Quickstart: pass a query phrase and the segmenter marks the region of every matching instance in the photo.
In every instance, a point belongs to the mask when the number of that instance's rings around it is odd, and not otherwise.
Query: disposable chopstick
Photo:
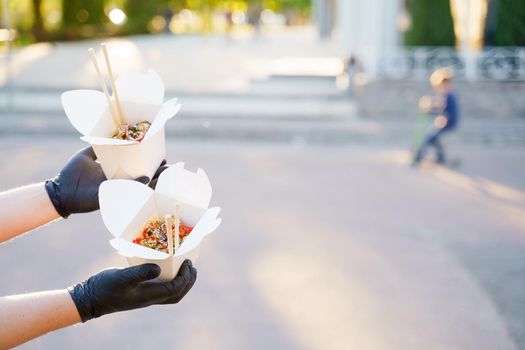
[[[106,67],[108,72],[111,85],[115,102],[116,108],[117,113],[121,122],[124,122],[125,120],[124,114],[123,114],[118,93],[118,92],[114,78],[109,57],[109,55],[106,43],[102,43],[101,46],[105,61]]]
[[[166,230],[168,249],[168,253],[171,257],[174,253],[174,237],[172,225],[172,221],[173,217],[171,215],[167,214],[166,216],[165,214],[165,220]]]
[[[122,124],[113,106],[113,104],[106,85],[102,76],[101,73],[97,60],[95,52],[93,48],[89,48],[88,51],[93,65],[96,71],[101,87],[106,98],[108,103],[108,107],[111,114],[115,122],[117,127],[118,127]]]
[[[175,217],[175,245],[177,248],[178,249],[180,245],[180,239],[179,235],[180,229],[180,205],[178,204],[176,204]]]

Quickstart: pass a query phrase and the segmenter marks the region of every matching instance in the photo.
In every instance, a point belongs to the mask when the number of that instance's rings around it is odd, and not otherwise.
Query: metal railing
[[[433,71],[441,67],[447,66],[454,70],[456,79],[467,80],[521,81],[525,81],[525,47],[495,47],[485,48],[477,53],[465,53],[449,47],[419,47],[415,48],[406,48],[386,57],[380,62],[379,73],[381,77],[394,80],[401,79],[423,80],[428,78]]]

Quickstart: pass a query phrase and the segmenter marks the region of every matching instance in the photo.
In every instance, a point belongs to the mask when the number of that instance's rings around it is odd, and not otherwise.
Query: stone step
[[[403,120],[393,121],[378,121],[358,119],[331,119],[305,118],[299,119],[257,118],[201,117],[185,116],[181,115],[168,122],[166,126],[167,137],[188,140],[221,140],[251,142],[276,142],[318,144],[361,144],[383,146],[400,145],[409,146],[417,126],[416,122]],[[458,131],[447,136],[446,143],[460,145],[480,144],[485,145],[525,146],[525,121],[490,121],[468,120],[463,123]],[[53,137],[61,136],[72,137],[81,136],[69,123],[65,115],[26,113],[18,113],[12,114],[4,113],[0,115],[0,120],[5,127],[0,130],[1,136],[28,136],[37,135]]]
[[[247,85],[243,87],[239,87],[233,90],[224,89],[211,91],[203,90],[180,90],[166,89],[165,96],[177,96],[196,95],[204,97],[217,97],[260,98],[346,98],[346,93],[336,87],[336,77],[316,76],[294,76],[272,75],[270,76],[251,79]],[[3,86],[1,90],[11,90],[14,92],[50,94],[56,94],[60,95],[63,91],[78,89],[93,89],[100,90],[100,86],[88,84],[80,85],[34,85],[15,81]]]
[[[279,95],[267,96],[255,94],[217,94],[201,95],[187,94],[175,95],[167,94],[166,98],[177,97],[182,105],[181,115],[212,117],[243,118],[274,118],[285,119],[318,118],[322,119],[331,118],[339,118],[346,119],[354,117],[357,111],[355,103],[349,98],[335,95],[331,96],[326,95],[313,97],[306,95],[291,97]],[[61,92],[57,91],[27,90],[14,90],[8,93],[4,90],[0,94],[0,109],[23,113],[37,113],[59,115],[63,113],[60,98]]]

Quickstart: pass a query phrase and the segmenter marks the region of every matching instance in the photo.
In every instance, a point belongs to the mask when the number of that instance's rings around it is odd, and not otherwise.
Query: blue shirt
[[[445,105],[443,111],[444,116],[447,118],[447,124],[444,129],[452,129],[456,127],[459,121],[459,113],[457,101],[456,96],[452,92],[448,92],[446,98]]]

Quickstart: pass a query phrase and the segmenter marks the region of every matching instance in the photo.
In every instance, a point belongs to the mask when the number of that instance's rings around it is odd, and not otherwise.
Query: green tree
[[[143,0],[127,0],[124,7],[124,11],[128,18],[124,30],[128,34],[136,34],[149,32],[149,26],[150,22],[155,15],[160,14],[163,9],[159,7],[159,1]],[[166,6],[164,4],[160,6]]]
[[[500,46],[525,46],[525,4],[523,0],[499,0],[489,7],[489,11],[495,11],[489,14],[487,21],[491,18],[491,14],[495,19],[492,26],[489,21],[487,24],[486,38],[485,43],[489,45]]]
[[[41,7],[42,0],[32,0],[32,11],[33,15],[32,32],[33,36],[36,41],[42,41],[46,39],[46,33],[43,24],[43,20],[42,16]]]
[[[408,0],[407,3],[409,12],[411,19],[411,26],[405,34],[405,45],[412,46],[455,46],[455,37],[450,6],[450,0]]]
[[[91,36],[101,29],[102,25],[106,22],[106,17],[104,11],[104,0],[62,0],[62,26],[66,38],[73,39],[80,37],[84,37]]]
[[[278,1],[278,7],[282,9],[288,9],[303,10],[307,10],[310,8],[311,2],[310,0],[282,0]]]

